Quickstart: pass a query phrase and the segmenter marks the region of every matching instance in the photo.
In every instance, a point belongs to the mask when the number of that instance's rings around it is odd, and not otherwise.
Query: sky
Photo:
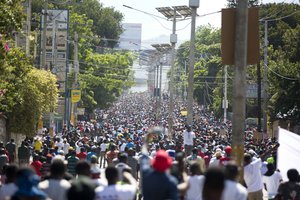
[[[124,23],[142,23],[142,43],[151,40],[149,39],[157,38],[163,35],[170,36],[172,27],[172,22],[160,18],[156,18],[147,14],[134,10],[125,7],[122,5],[127,5],[136,9],[149,13],[163,17],[155,8],[159,7],[188,5],[189,0],[99,0],[106,7],[112,7],[124,14]],[[219,11],[226,6],[227,0],[200,0],[200,6],[197,11],[198,15],[202,15],[214,12]],[[214,27],[221,27],[221,13],[218,13],[203,17],[198,17],[196,20],[196,26],[211,24]],[[178,40],[189,40],[190,36],[190,19],[185,21],[179,22],[176,25]],[[262,0],[263,3],[277,2],[278,3],[283,2],[287,3],[298,2],[298,0]],[[164,41],[167,43],[170,41]],[[165,37],[166,39],[169,37]]]

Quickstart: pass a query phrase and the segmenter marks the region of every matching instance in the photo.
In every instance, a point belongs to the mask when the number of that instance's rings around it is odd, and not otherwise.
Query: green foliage
[[[237,0],[226,0],[228,1],[227,6],[227,7],[231,8],[235,8],[237,5]],[[258,6],[260,2],[258,1],[260,0],[248,0],[248,5],[249,7],[253,7]]]
[[[78,4],[74,4],[71,9],[71,11],[75,12],[82,15],[86,15],[87,17],[93,21],[93,28],[92,30],[94,34],[102,38],[107,38],[111,39],[118,40],[120,35],[123,31],[121,24],[121,22],[123,19],[123,15],[119,12],[112,8],[103,7],[103,5],[96,0],[84,0],[82,3]],[[113,48],[116,43],[116,41],[110,40],[108,42],[108,46]]]
[[[5,60],[1,60],[2,63],[0,73],[0,85],[6,92],[0,99],[0,110],[5,113],[8,118],[7,123],[7,128],[8,132],[21,133],[27,135],[31,135],[35,134],[36,124],[43,112],[48,112],[53,109],[56,104],[58,95],[58,90],[56,84],[56,77],[50,73],[50,72],[33,68],[29,60],[26,56],[24,52],[19,49],[11,49]]]
[[[195,61],[196,59],[194,70],[194,95],[197,100],[200,104],[212,103],[212,92],[217,85],[213,84],[215,80],[214,78],[220,69],[220,53],[220,29],[216,29],[209,25],[205,26],[201,26],[197,28],[196,35],[196,39],[195,48],[196,46]],[[184,62],[186,62],[188,67],[189,47],[189,42],[184,42],[179,48],[177,55],[177,62],[178,67],[184,71]]]
[[[22,23],[24,19],[25,16],[23,10],[22,4],[22,0],[1,0],[0,3],[0,34],[11,34],[13,30],[14,31],[18,31],[21,28],[23,24]]]
[[[279,20],[268,22],[268,33],[269,49],[268,56],[269,63],[268,65],[269,71],[268,71],[269,87],[268,93],[270,98],[268,110],[270,117],[272,121],[279,118],[299,121],[300,115],[300,101],[299,97],[300,91],[300,48],[300,14],[294,12],[300,9],[299,4],[288,4],[282,3],[280,4],[265,4],[261,10],[261,14],[262,18],[278,18],[289,15],[290,16]]]
[[[131,54],[128,53],[124,54],[98,54],[90,52],[87,55],[85,62],[86,63],[84,69],[79,76],[79,81],[81,88],[83,92],[82,97],[82,106],[86,108],[90,113],[96,108],[104,108],[114,101],[120,96],[122,92],[133,84],[132,79],[132,73],[130,69],[132,62]]]

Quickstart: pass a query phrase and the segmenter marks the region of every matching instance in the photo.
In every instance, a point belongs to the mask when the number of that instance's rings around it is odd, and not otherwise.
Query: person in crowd
[[[64,179],[66,168],[65,164],[63,160],[58,158],[54,158],[51,164],[50,169],[50,178],[41,182],[38,184],[38,188],[45,192],[48,196],[49,198],[57,200],[66,200],[67,198],[67,191],[71,186],[70,182]]]
[[[300,183],[299,185],[300,180],[299,173],[297,169],[289,169],[287,172],[288,181],[280,184],[278,189],[277,194],[275,198],[277,200],[296,200],[300,199]]]
[[[9,159],[10,164],[11,163],[14,163],[15,162],[16,154],[16,145],[13,138],[12,140],[11,138],[10,142],[7,143],[5,147],[8,152],[9,156],[10,161]]]
[[[80,154],[79,152],[76,156],[81,160],[85,160],[87,156],[86,149],[83,147],[80,148]]]
[[[12,196],[18,189],[18,188],[15,183],[16,179],[16,176],[18,168],[16,165],[8,165],[5,171],[6,179],[5,184],[2,185],[0,189],[0,200],[6,200]]]
[[[124,153],[119,153],[118,156],[118,163],[114,166],[118,169],[119,173],[118,181],[123,182],[123,176],[122,176],[124,171],[128,171],[126,172],[132,173],[132,169],[129,167],[127,163],[128,159],[127,155]]]
[[[222,157],[221,151],[216,151],[216,154],[215,152],[214,157],[210,160],[209,167],[216,167],[220,166],[220,160]]]
[[[205,162],[203,158],[198,155],[198,150],[199,149],[195,148],[192,150],[192,154],[186,158],[187,164],[188,164],[192,161],[194,161],[199,162],[201,169],[201,170],[203,173],[206,169]]]
[[[274,166],[272,163],[268,163],[267,166],[267,171],[263,176],[263,181],[266,192],[267,190],[268,195],[268,199],[270,200],[274,199],[277,194],[278,188],[280,184],[282,181],[282,177],[280,173],[281,172],[276,171]]]
[[[42,175],[42,177],[41,175],[42,179],[44,179],[48,176],[50,175],[50,171],[51,163],[53,158],[51,154],[47,154],[46,156],[46,160],[42,163],[42,167],[41,167],[40,171]]]
[[[186,193],[186,197],[185,195],[186,200],[195,200],[202,199],[202,195],[199,191],[201,186],[199,182],[199,180],[203,179],[203,173],[201,170],[200,162],[192,161],[190,165],[190,175],[188,179],[188,183]]]
[[[17,171],[16,178],[16,184],[18,188],[18,189],[13,195],[10,200],[50,200],[47,195],[46,193],[45,193],[37,187],[40,180],[39,176],[36,174],[34,170],[28,167],[23,167],[25,168],[21,168]]]
[[[38,154],[34,154],[33,156],[33,160],[31,164],[30,165],[35,171],[37,175],[41,177],[42,175],[40,169],[41,171],[42,164],[39,159],[40,159],[39,155]]]
[[[81,176],[89,177],[90,179],[91,175],[91,167],[90,163],[85,160],[81,160],[76,164],[75,171],[76,169],[76,173],[78,177]]]
[[[225,175],[223,170],[221,169],[223,168],[211,168],[207,170],[204,176],[205,176],[205,178],[203,182],[203,185],[199,191],[201,195],[202,192],[202,199],[205,200],[220,200],[222,199],[223,191],[225,188]]]
[[[127,163],[128,165],[131,169],[132,176],[137,180],[138,176],[138,169],[139,163],[138,165],[138,160],[135,156],[135,150],[131,148],[128,149],[128,154]]]
[[[0,174],[3,174],[3,167],[7,164],[9,163],[9,159],[6,154],[5,151],[5,149],[4,148],[0,148]]]
[[[231,159],[231,152],[232,150],[230,146],[226,146],[224,150],[225,151],[225,155],[224,156],[220,158],[220,165],[224,165],[223,166],[227,164],[227,161],[228,163]]]
[[[247,194],[247,189],[239,183],[237,181],[239,173],[238,167],[235,162],[231,161],[230,161],[226,163],[225,168],[225,176],[226,180],[225,183],[225,187],[223,195],[223,200],[233,200],[231,199],[238,200],[247,200],[248,192]]]
[[[186,129],[183,133],[183,142],[185,151],[185,155],[188,156],[191,154],[193,148],[194,142],[195,137],[196,137],[194,132],[192,131],[192,127],[191,125],[187,125]]]
[[[38,138],[37,137],[34,141],[34,146],[33,144],[34,148],[35,153],[36,152],[40,152],[42,149],[43,145],[40,139]]]
[[[109,165],[113,163],[113,159],[117,158],[119,152],[116,150],[116,146],[114,144],[110,144],[110,149],[106,154],[107,165]]]
[[[251,200],[263,200],[263,184],[261,172],[262,160],[272,151],[278,147],[277,143],[275,146],[266,151],[262,154],[261,153],[260,158],[255,158],[250,155],[251,154],[245,153],[244,158],[244,180],[247,187],[248,195],[248,199]]]
[[[142,189],[144,200],[154,200],[152,199],[161,200],[169,199],[172,200],[178,200],[179,196],[177,186],[177,182],[175,178],[166,173],[166,170],[170,168],[172,164],[172,158],[168,155],[166,151],[160,149],[156,154],[152,162],[152,169],[150,168],[149,163],[149,157],[145,156],[142,156],[140,161],[142,177]]]
[[[104,140],[100,145],[100,169],[103,165],[103,168],[105,168],[106,160],[105,156],[107,147],[106,144],[106,140]]]
[[[22,141],[21,145],[18,149],[18,156],[19,162],[19,166],[26,166],[29,162],[30,155],[30,151],[28,147],[26,146],[26,142],[24,141]]]
[[[137,183],[136,181],[129,172],[124,171],[122,175],[126,180],[127,184],[117,184],[118,179],[119,175],[119,171],[116,167],[112,166],[108,166],[105,171],[105,175],[108,182],[108,186],[103,186],[97,187],[95,191],[96,195],[95,200],[101,200],[106,199],[110,197],[114,199],[123,200],[134,200],[135,195],[137,190]]]
[[[74,150],[70,152],[70,156],[67,159],[68,164],[67,165],[67,172],[74,176],[76,176],[76,172],[75,168],[78,162],[79,162],[79,158],[77,157],[76,156],[76,151]]]
[[[67,192],[67,200],[95,200],[95,191],[96,185],[92,182],[90,178],[85,176],[81,176],[71,182],[71,186],[69,190]],[[107,198],[109,198],[108,196]]]

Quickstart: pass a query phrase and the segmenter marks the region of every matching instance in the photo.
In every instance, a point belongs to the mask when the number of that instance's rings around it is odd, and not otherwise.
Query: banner
[[[81,97],[81,90],[73,90],[75,89],[71,90],[71,99],[72,103],[76,103],[80,101]]]
[[[187,116],[187,111],[183,111],[185,110],[181,111],[181,115],[183,116]]]
[[[300,148],[299,150],[300,142],[300,136],[294,133],[284,129],[280,128],[279,129],[279,143],[280,145],[278,149],[278,162],[277,167],[280,171],[284,181],[288,181],[287,175],[287,171],[290,169],[294,168],[298,170],[300,173]]]

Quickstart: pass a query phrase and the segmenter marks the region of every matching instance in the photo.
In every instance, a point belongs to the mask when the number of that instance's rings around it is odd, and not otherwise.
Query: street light
[[[157,83],[156,95],[159,91],[159,101],[158,102],[156,97],[156,114],[158,114],[158,111],[161,106],[162,87],[162,64],[160,61],[157,67]],[[155,48],[160,54],[161,55],[165,54],[166,53],[172,49],[170,48],[172,48],[170,44],[152,44],[151,46]],[[160,73],[159,71],[160,76],[159,80],[159,84],[158,83],[158,69],[160,65]],[[158,88],[158,84],[159,86]],[[159,88],[159,90],[157,89]],[[157,116],[156,117],[157,119]]]
[[[191,16],[191,8],[190,8],[186,6],[174,6],[172,7],[162,7],[156,8],[160,13],[164,15],[167,19],[173,22],[172,34],[170,36],[170,40],[172,48],[171,70],[170,71],[170,86],[169,90],[170,94],[169,101],[169,117],[168,122],[170,133],[169,131],[169,135],[172,139],[173,131],[173,116],[174,104],[173,100],[174,86],[174,75],[175,55],[175,46],[177,42],[176,25],[176,21],[179,20],[185,20],[186,18]]]

